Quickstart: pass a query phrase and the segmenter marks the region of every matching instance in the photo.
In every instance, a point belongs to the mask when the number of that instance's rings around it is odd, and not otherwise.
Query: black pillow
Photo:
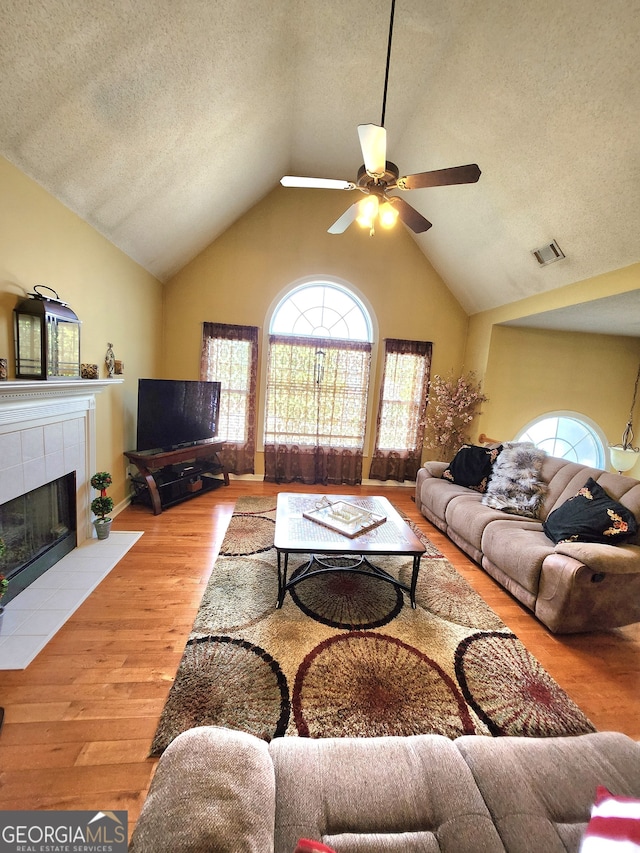
[[[502,449],[502,445],[495,448],[471,445],[463,445],[442,475],[443,479],[482,493],[486,491],[487,486],[491,473],[493,464]]]
[[[543,528],[547,536],[555,543],[577,541],[616,544],[625,541],[637,532],[637,523],[634,515],[630,510],[611,498],[597,482],[590,477],[584,487],[575,495],[551,513],[543,524]]]

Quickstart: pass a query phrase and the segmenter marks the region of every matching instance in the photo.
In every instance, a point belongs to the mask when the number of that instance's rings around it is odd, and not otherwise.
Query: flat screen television
[[[217,434],[220,403],[220,382],[204,381],[156,379],[138,379],[137,451],[164,451],[174,449],[214,438]]]

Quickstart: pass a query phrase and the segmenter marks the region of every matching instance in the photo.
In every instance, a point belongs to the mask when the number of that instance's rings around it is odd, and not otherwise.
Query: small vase
[[[109,537],[112,521],[112,519],[96,519],[94,522],[96,532],[98,540],[103,540]]]

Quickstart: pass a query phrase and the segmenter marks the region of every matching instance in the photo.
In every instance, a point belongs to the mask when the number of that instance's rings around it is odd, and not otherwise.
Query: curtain
[[[258,351],[258,327],[205,322],[203,326],[203,332],[200,375],[203,380],[221,382],[221,397],[218,436],[223,442],[223,449],[218,455],[229,472],[235,474],[254,473],[257,371]]]
[[[354,485],[361,482],[371,350],[369,342],[272,335],[270,339],[265,412],[265,480],[280,483],[293,482]]]
[[[428,389],[430,374],[432,346],[431,342],[386,339],[383,375],[376,429],[376,441],[371,463],[369,477],[378,480],[415,480],[421,461]]]

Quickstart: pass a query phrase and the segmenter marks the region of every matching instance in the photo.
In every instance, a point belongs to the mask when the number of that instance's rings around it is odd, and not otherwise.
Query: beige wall
[[[433,372],[460,371],[467,332],[467,316],[402,226],[392,233],[380,231],[372,238],[355,224],[343,235],[328,235],[326,230],[355,199],[349,193],[277,188],[175,276],[166,287],[163,375],[172,378],[198,378],[202,321],[212,321],[256,325],[266,334],[265,324],[275,303],[293,283],[315,276],[327,276],[350,284],[370,308],[377,323],[376,343],[390,337],[433,341]],[[382,348],[378,346],[374,356],[370,426],[375,416],[380,375]],[[263,472],[261,456],[256,471]],[[368,460],[363,473],[368,476]]]
[[[640,356],[640,341],[634,338],[503,327],[496,326],[493,331],[485,379],[485,390],[489,399],[479,426],[490,438],[511,439],[532,420],[547,412],[570,411],[586,416],[600,428],[609,442],[618,444],[628,418]]]
[[[535,418],[552,411],[572,411],[593,420],[610,443],[619,443],[629,415],[640,356],[640,338],[551,331],[498,325],[508,320],[589,300],[636,290],[640,281],[640,263],[582,282],[471,317],[465,361],[484,377],[484,390],[489,398],[476,425],[476,432],[500,439],[512,439],[522,427]],[[635,407],[634,422],[640,433],[640,399]],[[640,477],[640,463],[636,465],[630,474]]]
[[[14,377],[13,334],[13,307],[39,283],[53,288],[81,319],[81,361],[100,364],[101,376],[106,376],[104,360],[108,342],[112,342],[116,357],[125,363],[124,383],[107,389],[97,396],[97,464],[100,470],[109,470],[115,479],[110,493],[117,505],[127,494],[123,450],[135,447],[135,412],[138,376],[156,376],[160,365],[162,313],[162,285],[38,185],[5,160],[0,157],[0,181],[2,200],[0,207],[0,356],[9,358],[10,378]]]
[[[487,364],[491,343],[493,327],[498,324],[548,311],[620,294],[636,292],[640,300],[640,262],[630,266],[599,275],[592,278],[526,298],[497,308],[472,315],[469,320],[469,329],[464,362],[483,376]]]

